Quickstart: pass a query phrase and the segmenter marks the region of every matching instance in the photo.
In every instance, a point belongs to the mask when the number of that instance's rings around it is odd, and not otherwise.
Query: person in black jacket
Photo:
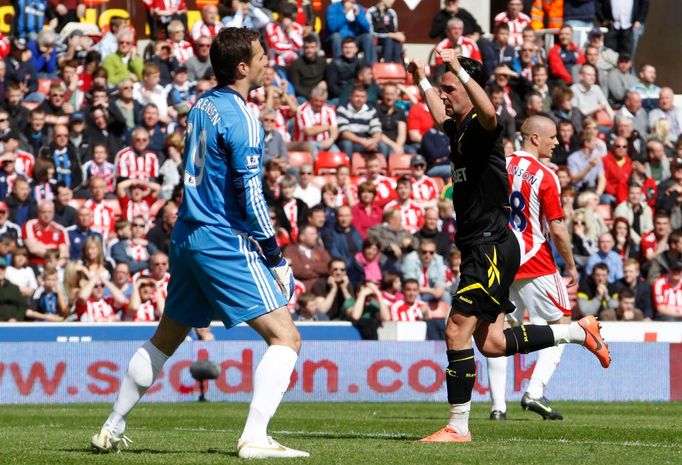
[[[6,259],[0,256],[0,321],[6,322],[19,321],[24,321],[27,308],[27,300],[22,296],[18,287],[5,279],[5,273],[7,265]]]
[[[12,188],[12,193],[6,199],[6,203],[9,208],[9,220],[21,227],[26,221],[37,217],[37,204],[30,195],[30,186],[27,180],[22,176],[15,178]]]
[[[288,71],[288,77],[294,87],[298,97],[303,97],[307,100],[309,99],[311,90],[324,79],[327,66],[325,56],[319,54],[319,42],[315,35],[311,34],[304,37],[303,42],[303,55],[298,58],[293,62]]]
[[[649,5],[649,0],[632,0],[631,4],[631,10],[628,21],[618,20],[614,18],[610,0],[597,0],[597,20],[604,26],[608,27],[609,31],[605,38],[605,43],[606,47],[610,48],[621,54],[632,54],[633,48],[633,32],[641,27],[647,16]]]
[[[441,9],[433,18],[429,37],[433,39],[441,40],[446,37],[446,25],[449,19],[456,17],[462,20],[464,24],[464,28],[463,35],[466,36],[482,34],[482,28],[477,22],[473,15],[466,10],[459,7],[459,0],[445,0],[445,8]]]
[[[345,37],[342,42],[342,52],[341,56],[334,58],[332,62],[327,66],[326,73],[326,81],[328,84],[329,96],[331,99],[338,98],[346,85],[355,79],[357,68],[360,64],[364,63],[358,57],[359,48],[356,39],[352,37]]]
[[[619,293],[623,289],[629,289],[635,294],[635,307],[639,309],[643,312],[645,318],[653,319],[653,305],[652,300],[651,287],[647,281],[641,275],[639,262],[635,259],[625,259],[623,266],[624,277],[615,283]]]

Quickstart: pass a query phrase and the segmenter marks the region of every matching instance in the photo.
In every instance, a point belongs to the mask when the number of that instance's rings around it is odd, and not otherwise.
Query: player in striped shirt
[[[245,321],[263,337],[269,346],[255,371],[253,396],[245,427],[236,447],[240,458],[308,457],[308,453],[284,447],[268,436],[267,427],[288,387],[300,347],[300,338],[286,305],[293,292],[293,274],[276,243],[261,185],[264,132],[262,126],[245,104],[248,91],[261,85],[267,59],[256,32],[247,29],[225,28],[218,33],[211,47],[211,60],[218,84],[200,97],[189,112],[184,161],[184,196],[172,234],[170,249],[171,272],[166,305],[155,335],[141,346],[131,359],[111,414],[99,432],[92,437],[91,444],[95,450],[105,452],[120,450],[121,444],[128,443],[124,434],[128,414],[155,380],[167,360],[185,339],[192,327],[207,327],[213,318],[220,318],[228,329]]]
[[[482,61],[482,55],[475,41],[463,36],[463,22],[460,18],[452,17],[447,23],[447,27],[446,31],[447,37],[437,44],[435,58],[437,66],[442,64],[442,60],[440,56],[440,52],[446,49],[454,48],[457,46],[461,47],[461,56],[473,59],[480,62]]]
[[[521,264],[510,290],[511,299],[517,308],[508,320],[521,324],[526,308],[529,314],[530,323],[536,325],[566,323],[570,322],[571,312],[567,290],[555,263],[548,236],[552,239],[566,266],[566,271],[571,278],[571,285],[577,284],[578,274],[571,248],[571,240],[564,222],[564,214],[560,199],[560,186],[557,176],[543,164],[541,160],[549,160],[553,148],[558,145],[556,126],[548,117],[532,116],[527,119],[521,128],[523,140],[522,148],[507,158],[507,170],[511,189],[510,202],[511,207],[510,224],[521,245]],[[527,389],[521,401],[522,408],[532,410],[547,419],[562,419],[561,414],[551,408],[544,396],[544,390],[559,362],[564,346],[560,345],[541,350]],[[506,404],[504,399],[507,361],[506,356],[488,360],[491,395],[493,399],[491,419],[506,419]]]

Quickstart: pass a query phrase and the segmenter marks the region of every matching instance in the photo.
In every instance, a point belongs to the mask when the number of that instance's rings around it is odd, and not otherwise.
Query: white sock
[[[146,341],[136,352],[130,360],[128,367],[112,411],[104,425],[115,435],[122,435],[125,430],[127,416],[148,388],[152,386],[164,364],[169,357],[156,348],[150,341]]]
[[[290,383],[290,380],[298,355],[291,347],[279,345],[272,345],[266,351],[256,370],[254,378],[254,392],[245,426],[240,441],[263,442],[267,440],[267,427],[270,420],[275,413]]]
[[[468,427],[468,421],[471,405],[471,401],[461,404],[450,404],[450,414],[448,422],[448,426],[458,432],[460,435],[465,436],[469,432]]]
[[[573,322],[569,324],[555,324],[549,325],[553,332],[555,341],[555,344],[562,344],[571,343],[582,344],[584,343],[586,334],[583,328],[579,326],[577,322]]]
[[[489,383],[492,402],[491,410],[493,411],[497,410],[506,413],[506,405],[505,396],[507,373],[507,357],[487,358]]]
[[[544,396],[544,389],[549,382],[560,361],[560,359],[565,347],[564,344],[544,349],[538,352],[538,358],[534,369],[526,392],[531,397],[536,399]]]

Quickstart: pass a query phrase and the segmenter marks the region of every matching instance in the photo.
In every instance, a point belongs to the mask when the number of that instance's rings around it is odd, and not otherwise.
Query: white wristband
[[[470,75],[462,68],[460,68],[456,75],[462,84],[466,84],[469,80],[470,79]]]
[[[428,89],[432,88],[432,86],[427,78],[424,78],[419,82],[419,86],[423,93],[424,92],[425,93]]]

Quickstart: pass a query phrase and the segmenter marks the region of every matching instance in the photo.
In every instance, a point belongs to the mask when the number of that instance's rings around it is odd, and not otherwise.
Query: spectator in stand
[[[11,235],[17,241],[21,236],[21,230],[20,226],[16,224],[9,220],[9,213],[10,211],[8,205],[5,201],[0,200],[0,236],[7,234]]]
[[[99,52],[102,60],[111,54],[115,53],[118,47],[117,36],[121,28],[128,27],[129,22],[127,19],[120,16],[111,16],[109,23],[109,30],[104,34],[99,42],[93,46],[93,50]]]
[[[59,251],[59,259],[60,263],[64,263],[69,258],[69,244],[67,235],[63,227],[53,221],[54,215],[54,206],[51,200],[43,200],[38,205],[38,211],[37,218],[29,220],[22,226],[22,238],[30,254],[30,263],[33,265],[41,265],[45,263],[45,256],[48,250],[54,249]]]
[[[32,178],[35,161],[33,154],[20,149],[19,147],[20,137],[13,129],[7,129],[5,133],[0,136],[0,141],[5,153],[9,152],[15,154],[15,173],[18,175],[22,175],[30,181]]]
[[[419,291],[421,300],[428,302],[449,301],[450,296],[445,293],[445,267],[443,257],[436,254],[436,245],[434,241],[427,239],[423,239],[419,244],[418,249],[406,255],[403,261],[401,268],[404,279],[414,279],[418,281],[420,286]]]
[[[380,120],[375,109],[371,108],[367,105],[367,92],[361,85],[352,89],[349,104],[337,108],[339,130],[340,134],[338,142],[339,146],[350,158],[354,152],[368,153],[380,151],[386,154],[389,150],[381,140],[382,136]]]
[[[288,77],[291,83],[294,87],[299,100],[303,99],[307,100],[311,100],[311,91],[314,89],[324,80],[327,67],[326,58],[320,54],[319,38],[315,35],[311,34],[303,37],[303,51],[302,55],[293,61],[287,71]]]
[[[130,266],[125,262],[118,262],[114,268],[112,284],[119,289],[124,296],[126,300],[122,302],[117,302],[113,297],[109,290],[105,288],[104,298],[111,304],[115,311],[119,312],[120,311],[125,312],[129,300],[132,294],[133,286],[131,282]]]
[[[353,207],[358,201],[357,190],[358,192],[357,183],[351,182],[350,170],[350,166],[342,165],[337,168],[336,179],[336,184],[339,188],[336,200],[336,206],[347,205]]]
[[[266,163],[270,161],[275,161],[287,164],[288,156],[288,152],[287,145],[282,135],[275,127],[277,120],[277,111],[271,108],[264,108],[260,114],[259,118],[263,125],[264,133],[264,142],[263,161]]]
[[[456,17],[462,20],[464,25],[464,35],[468,37],[473,36],[477,39],[483,32],[481,27],[477,22],[474,16],[466,10],[460,7],[459,0],[445,0],[443,9],[439,10],[433,19],[429,35],[431,39],[443,40],[446,36],[447,22],[452,18]]]
[[[379,288],[376,284],[369,282],[363,283],[358,286],[356,292],[356,296],[346,301],[344,309],[347,317],[359,330],[363,339],[368,340],[376,340],[378,337],[377,330],[382,321],[390,321],[390,314],[388,308],[381,297],[381,292]]]
[[[403,63],[403,53],[402,44],[406,41],[405,33],[398,31],[398,15],[392,7],[396,0],[379,0],[379,2],[366,10],[367,18],[370,28],[370,33],[378,39],[378,45],[382,50],[381,56],[384,62],[391,63]]]
[[[149,150],[149,131],[142,127],[137,127],[132,132],[131,136],[132,142],[132,146],[124,148],[116,156],[115,162],[117,181],[118,183],[127,179],[137,179],[145,181],[154,181],[158,175],[159,169],[159,163],[156,154]]]
[[[669,235],[667,239],[667,248],[655,255],[651,260],[647,275],[647,280],[651,285],[659,277],[669,272],[672,265],[675,261],[682,259],[682,231],[678,230],[673,230]]]
[[[358,197],[359,201],[356,205],[352,207],[352,219],[353,225],[363,239],[367,237],[367,231],[372,227],[381,223],[382,217],[382,205],[379,205],[376,200],[377,194],[377,187],[369,180],[361,182],[358,186]]]
[[[380,96],[381,90],[374,80],[372,66],[363,63],[357,66],[355,80],[347,84],[342,90],[338,100],[339,106],[346,105],[349,101],[351,93],[355,87],[361,87],[365,89],[367,94],[367,105],[371,108],[375,108],[378,100]]]
[[[115,166],[107,161],[109,155],[105,144],[101,143],[95,143],[91,148],[91,159],[87,161],[82,165],[83,175],[83,186],[90,185],[91,181],[94,177],[101,177],[105,182],[105,194],[114,194],[114,189],[113,185],[115,178]]]
[[[642,310],[636,307],[636,301],[635,294],[630,288],[623,288],[618,291],[617,298],[619,303],[615,309],[607,309],[602,311],[599,317],[601,321],[640,321],[644,320],[644,314]]]
[[[151,207],[155,202],[160,189],[160,185],[156,183],[138,179],[127,179],[117,184],[117,194],[121,210],[121,217],[132,222],[133,218],[138,215],[142,215],[148,223],[151,219]]]
[[[102,235],[98,232],[91,228],[93,217],[92,210],[85,206],[79,207],[76,224],[65,229],[68,238],[69,248],[69,258],[72,262],[81,259],[84,243],[87,238],[93,236],[102,242]]]
[[[309,208],[311,208],[320,203],[321,199],[321,192],[319,188],[312,183],[313,175],[313,166],[309,164],[302,164],[299,172],[300,180],[295,189],[294,193],[294,197],[304,201]]]
[[[293,176],[287,175],[282,177],[279,183],[280,189],[280,195],[277,201],[279,220],[279,224],[286,229],[293,241],[297,241],[300,229],[305,223],[307,217],[308,207],[304,201],[294,197],[295,188],[297,184],[296,180]]]
[[[642,187],[637,184],[630,184],[628,187],[628,194],[627,199],[618,204],[614,211],[614,217],[619,218],[626,218],[631,229],[631,234],[635,242],[639,244],[643,234],[653,229],[653,217],[651,208],[647,205],[642,196]]]
[[[607,81],[607,94],[610,101],[614,106],[621,107],[626,97],[627,92],[638,83],[638,78],[631,73],[632,65],[632,60],[629,54],[625,53],[618,56],[617,66],[608,72]]]
[[[439,53],[443,50],[454,48],[458,46],[461,47],[461,56],[473,59],[482,62],[482,56],[479,48],[475,41],[467,37],[463,37],[463,21],[456,17],[448,20],[446,32],[447,37],[437,44],[435,51],[435,61],[437,65],[442,65],[442,60]]]
[[[408,117],[408,136],[414,133],[419,134],[421,146],[421,152],[428,162],[428,176],[436,177],[440,177],[447,181],[451,178],[451,170],[449,157],[450,155],[450,140],[445,134],[433,127],[427,130],[422,136],[418,130],[410,129],[410,117],[415,106],[413,106]]]
[[[593,154],[595,147],[595,137],[590,134],[582,134],[580,139],[581,149],[568,157],[567,164],[570,173],[573,186],[577,191],[588,189],[594,189],[599,197],[604,191],[606,184],[606,179],[604,173],[604,169],[601,157]]]
[[[652,296],[650,284],[640,275],[640,265],[638,259],[629,258],[624,261],[623,266],[624,274],[623,278],[616,283],[619,296],[626,290],[631,291],[634,299],[634,307],[643,311],[643,317],[648,320],[653,319]]]
[[[130,79],[135,82],[141,79],[144,63],[142,59],[135,55],[133,44],[134,36],[133,32],[129,28],[124,28],[119,31],[117,36],[118,46],[117,51],[109,55],[103,59],[102,66],[107,72],[107,81],[109,85],[115,86],[125,79]]]
[[[649,4],[649,0],[643,0],[631,2],[615,2],[598,0],[597,19],[604,26],[609,28],[605,41],[607,47],[619,53],[632,53],[633,49],[633,31],[640,28],[646,17]]]
[[[364,62],[358,58],[358,44],[355,38],[351,37],[347,37],[342,40],[342,52],[340,56],[335,56],[326,69],[326,82],[328,86],[330,98],[337,99],[346,85],[355,79],[357,67]]]
[[[143,105],[133,98],[135,85],[130,79],[124,79],[118,85],[118,95],[107,105],[94,105],[92,108],[92,120],[94,123],[90,129],[93,133],[91,137],[100,142],[106,142],[109,138],[109,131],[121,137],[126,133],[142,123]],[[106,90],[102,88],[96,88],[91,91],[93,95],[100,93],[106,94]],[[101,109],[103,116],[97,112]],[[116,143],[121,144],[120,139]],[[113,120],[110,122],[106,121],[109,119]],[[107,144],[110,148],[111,143]],[[103,120],[100,118],[104,116]]]
[[[652,286],[654,298],[655,314],[655,320],[662,321],[682,321],[682,259],[678,258],[670,264],[670,268],[668,273],[658,278],[653,282]]]
[[[407,133],[406,124],[406,115],[402,108],[396,105],[399,95],[398,89],[396,85],[392,83],[388,83],[383,86],[382,95],[382,103],[376,106],[381,125],[382,135],[381,141],[388,147],[388,152],[392,154],[413,153],[414,151],[411,146],[405,146]]]
[[[495,24],[493,41],[487,44],[481,48],[481,52],[486,71],[488,75],[492,75],[495,69],[501,65],[506,65],[511,68],[517,56],[516,49],[510,43],[510,28],[508,23],[501,22]]]
[[[665,211],[657,211],[654,216],[654,225],[653,229],[642,236],[640,243],[640,250],[642,257],[642,261],[646,263],[652,261],[655,256],[667,250],[669,237],[672,231],[670,217]]]
[[[44,110],[36,108],[30,112],[28,125],[24,129],[23,133],[20,134],[20,148],[25,151],[34,155],[37,155],[42,147],[50,143],[48,142],[52,137],[52,129],[46,125],[46,115]]]
[[[648,133],[648,118],[647,111],[642,106],[642,97],[637,91],[631,90],[625,94],[625,99],[623,105],[619,110],[617,114],[631,119],[635,130],[642,136]]]
[[[168,133],[167,125],[160,120],[159,110],[154,103],[148,103],[143,107],[142,118],[142,127],[147,130],[149,139],[148,148],[149,150],[162,156],[165,145],[165,139]]]
[[[345,0],[330,4],[327,10],[327,36],[326,40],[334,58],[339,57],[342,53],[342,40],[347,37],[354,37],[360,45],[361,48],[364,53],[366,61],[371,64],[377,62],[377,52],[374,43],[374,37],[371,33],[371,28],[367,18],[366,10],[354,0]]]
[[[615,241],[614,251],[618,253],[622,260],[639,257],[639,246],[633,238],[632,232],[627,219],[616,217],[613,222],[611,229],[611,234]]]
[[[429,309],[428,305],[419,299],[419,282],[415,279],[406,279],[402,284],[403,294],[403,298],[398,300],[389,307],[392,321],[400,322],[405,321],[418,321],[428,319]]]
[[[577,64],[572,68],[571,73],[573,82],[576,83],[580,81],[580,73],[584,65],[590,65],[594,67],[596,72],[594,83],[598,85],[602,90],[605,96],[608,96],[608,85],[607,81],[608,71],[598,66],[599,58],[599,47],[594,45],[587,45],[584,56],[585,60],[582,65]]]
[[[628,155],[633,161],[637,161],[644,164],[646,161],[645,149],[646,143],[645,139],[638,133],[635,130],[631,119],[618,113],[615,118],[614,132],[609,134],[608,141],[612,144],[616,137],[623,137],[626,141]]]
[[[573,126],[575,133],[581,132],[584,117],[580,110],[573,105],[573,100],[574,94],[571,89],[562,85],[560,85],[555,87],[552,93],[552,111],[549,116],[558,124],[561,121],[569,121]]]
[[[37,205],[30,195],[30,187],[28,181],[22,177],[17,177],[13,184],[11,193],[7,198],[6,203],[9,209],[9,218],[11,222],[21,227],[30,219],[36,218],[37,214]]]
[[[307,224],[302,226],[300,230],[297,244],[291,244],[287,246],[284,252],[284,256],[288,261],[292,269],[295,278],[303,283],[306,289],[312,289],[314,284],[319,280],[327,278],[329,265],[331,259],[324,247],[318,245],[318,232],[315,226]]]
[[[69,203],[73,198],[73,192],[69,187],[57,184],[57,194],[54,200],[55,208],[55,222],[56,222],[66,228],[75,224],[76,222],[77,213],[75,208],[69,205]]]
[[[295,21],[297,12],[297,8],[295,4],[285,2],[281,2],[279,6],[278,17],[277,21],[268,23],[265,27],[265,41],[268,52],[269,65],[275,67],[283,69],[290,67],[293,62],[298,58],[298,52],[303,48],[303,27]]]
[[[448,234],[438,229],[439,218],[438,211],[435,207],[430,207],[425,209],[424,216],[424,224],[422,228],[413,235],[420,242],[424,239],[432,240],[436,245],[436,250],[437,254],[443,257],[448,256],[452,245]]]
[[[36,93],[38,86],[38,80],[36,70],[26,54],[27,47],[27,43],[26,39],[20,37],[12,40],[9,56],[5,57],[6,71],[4,85],[8,87],[16,84],[24,95],[24,100],[35,102],[42,102],[42,96]]]
[[[51,29],[45,29],[39,32],[36,39],[27,41],[27,47],[31,54],[31,62],[38,76],[42,78],[51,79],[57,78],[58,67],[57,58],[57,52],[55,45],[58,39],[57,33]]]
[[[399,210],[400,214],[400,220],[398,223],[402,229],[411,235],[418,231],[424,225],[424,208],[412,199],[412,186],[409,176],[402,176],[397,182],[396,192],[397,198],[387,203],[384,207],[384,213],[390,210]],[[384,214],[384,223],[386,223],[386,219]]]
[[[174,112],[169,115],[168,97],[168,91],[164,87],[160,85],[160,71],[158,66],[153,63],[145,63],[143,70],[143,78],[141,82],[136,82],[133,86],[133,98],[140,106],[144,107],[151,103],[157,107],[159,114],[159,119],[165,123],[170,122],[170,117],[175,116]],[[174,109],[170,108],[171,112]]]
[[[494,18],[494,24],[504,23],[508,24],[510,31],[508,42],[509,46],[516,47],[522,45],[523,41],[522,31],[531,26],[531,18],[522,12],[523,8],[523,4],[522,0],[509,0],[507,4],[507,10],[498,14]]]
[[[646,173],[647,177],[653,178],[659,184],[671,177],[673,170],[672,163],[673,165],[675,159],[671,160],[666,156],[664,145],[660,141],[651,139],[647,142],[646,147],[647,158],[646,167],[647,168]]]
[[[319,299],[311,292],[305,292],[300,295],[298,299],[296,312],[292,314],[293,321],[303,321],[301,322],[310,321],[316,322],[323,321],[329,321],[329,317],[319,308]]]
[[[163,207],[161,213],[161,218],[156,222],[155,226],[148,230],[147,235],[147,240],[156,247],[156,249],[167,254],[169,253],[170,247],[171,234],[178,217],[178,207],[174,202],[168,201]]]
[[[220,19],[217,5],[210,4],[202,7],[201,10],[201,19],[195,22],[191,30],[191,35],[193,42],[197,42],[202,37],[207,37],[212,39],[216,36],[218,32],[223,26]]]
[[[336,111],[333,106],[326,104],[328,94],[326,89],[322,86],[318,85],[311,90],[309,100],[298,107],[296,114],[296,123],[295,140],[299,142],[305,142],[311,150],[311,153],[314,159],[319,151],[339,151],[335,144],[335,141],[339,134]]]
[[[560,30],[557,42],[548,53],[548,59],[550,74],[552,78],[560,80],[569,85],[573,83],[571,72],[574,65],[584,63],[584,57],[578,46],[572,42],[573,28],[568,25],[564,25]]]
[[[533,69],[532,78],[531,80],[533,84],[531,89],[541,97],[542,101],[542,112],[549,114],[551,110],[552,102],[552,96],[551,89],[548,84],[548,73],[546,65],[536,65]],[[522,73],[520,77],[525,77]]]
[[[603,263],[607,265],[609,270],[607,279],[609,283],[614,283],[623,277],[623,260],[619,254],[614,250],[615,242],[613,237],[609,231],[599,236],[598,245],[598,251],[594,254],[590,256],[587,262],[585,270],[586,274],[591,274],[594,267],[599,263]]]
[[[342,205],[336,209],[335,222],[331,226],[322,231],[322,237],[325,247],[331,256],[338,258],[346,263],[350,263],[355,255],[362,247],[362,237],[353,224],[353,215],[351,207],[347,205]]]
[[[195,49],[195,53],[185,62],[188,72],[188,80],[192,83],[204,78],[213,72],[209,55],[211,43],[211,39],[206,36],[201,36],[196,40],[194,45]]]
[[[47,98],[37,107],[45,112],[45,121],[49,128],[58,124],[61,125],[68,125],[69,117],[64,110],[65,104],[65,92],[63,86],[60,82],[53,82],[49,88]]]
[[[640,82],[633,86],[630,90],[637,92],[640,96],[642,101],[641,103],[643,108],[648,112],[658,107],[661,88],[655,84],[656,78],[656,70],[654,66],[650,64],[642,64],[638,74]]]
[[[92,211],[91,222],[87,224],[95,231],[99,233],[105,244],[112,238],[115,231],[114,226],[116,216],[113,209],[104,201],[107,191],[107,186],[106,181],[102,178],[97,176],[91,178],[89,183],[91,196],[83,205]]]
[[[561,166],[565,166],[570,155],[578,150],[578,144],[574,128],[571,122],[567,120],[560,120],[558,124],[558,132],[557,137],[559,144],[552,152],[551,162],[556,165]]]
[[[38,282],[32,267],[28,266],[28,251],[23,247],[17,247],[12,256],[12,261],[11,265],[7,267],[5,275],[6,279],[18,286],[22,295],[27,298],[32,297],[38,287]]]
[[[264,196],[267,204],[271,206],[279,199],[280,194],[280,190],[279,182],[282,178],[284,162],[278,159],[271,159],[264,162],[265,172],[262,181]]]
[[[624,137],[616,137],[612,145],[610,151],[602,160],[606,182],[604,192],[604,197],[609,196],[613,198],[607,202],[613,206],[619,204],[627,198],[628,183],[632,170],[632,162],[627,153],[628,143]]]
[[[163,313],[165,305],[165,298],[161,287],[157,285],[154,279],[148,278],[142,278],[135,281],[127,309],[125,313],[125,320],[129,321],[138,322],[158,321]]]
[[[9,114],[9,118],[8,123],[11,119],[13,129],[18,133],[23,133],[24,130],[28,123],[30,111],[22,105],[21,102],[23,100],[24,94],[18,83],[10,83],[7,79],[7,73],[3,81],[4,92],[3,107]],[[7,67],[8,62],[4,61],[5,65]]]
[[[411,178],[410,176],[411,188],[411,197],[422,207],[436,206],[440,194],[438,186],[434,180],[425,174],[427,165],[426,160],[423,156],[416,154],[411,158],[410,162]]]
[[[668,135],[668,141],[674,143],[678,140],[679,136],[682,135],[682,108],[674,106],[674,91],[669,87],[663,87],[660,91],[658,108],[653,109],[649,113],[649,127],[653,128],[660,119],[664,119],[668,121],[670,128]]]
[[[375,202],[381,207],[385,206],[388,202],[396,197],[396,182],[391,178],[381,174],[381,163],[377,155],[370,155],[366,157],[366,163],[367,175],[359,180],[358,185],[367,181],[371,182],[376,188],[376,195]]]
[[[6,278],[6,273],[7,263],[5,257],[0,257],[0,322],[10,322],[25,321],[27,310],[27,302],[25,297],[21,294],[20,289]]]
[[[136,273],[148,269],[150,257],[158,250],[156,246],[148,241],[145,237],[146,235],[147,223],[145,219],[141,214],[133,218],[132,224],[125,220],[119,220],[116,224],[116,231],[119,240],[111,248],[111,258],[117,263],[126,263],[128,273]]]
[[[79,292],[76,299],[75,306],[75,310],[79,321],[92,323],[120,321],[120,317],[114,310],[104,297],[104,291],[105,287],[113,295],[116,300],[123,301],[126,299],[117,287],[105,276],[93,273],[89,275],[88,280]]]
[[[399,264],[404,256],[411,251],[417,246],[417,242],[413,236],[407,232],[402,223],[402,215],[399,208],[384,209],[382,217],[382,223],[372,227],[367,232],[367,237],[376,239],[381,252],[392,264]]]
[[[577,295],[578,299],[578,309],[583,316],[591,315],[599,316],[603,311],[616,308],[618,304],[616,296],[617,292],[616,287],[608,281],[609,271],[609,267],[604,263],[597,263],[591,273],[589,277],[584,278],[579,287]]]
[[[262,9],[252,4],[250,0],[231,0],[230,14],[222,18],[222,23],[227,27],[247,28],[260,31],[273,19]]]
[[[68,304],[62,284],[59,281],[59,274],[55,268],[45,268],[41,278],[42,285],[38,287],[33,295],[30,303],[30,307],[26,312],[26,317],[35,321],[53,321],[57,322],[62,321],[68,316],[69,312]]]
[[[603,91],[600,86],[596,84],[596,67],[590,64],[586,63],[581,66],[579,83],[574,84],[570,87],[574,95],[572,101],[572,105],[578,107],[584,116],[597,119],[606,112],[604,116],[612,120],[614,113],[609,104]]]
[[[515,120],[516,110],[506,104],[505,100],[507,95],[504,88],[500,87],[497,83],[493,82],[488,87],[488,94],[491,102],[496,111],[498,123],[503,127],[502,133],[504,138],[513,138],[516,132],[516,125]]]
[[[656,210],[665,210],[670,216],[673,230],[682,227],[682,158],[674,158],[671,163],[671,177],[665,180],[659,184],[658,193],[658,198],[656,204]]]

